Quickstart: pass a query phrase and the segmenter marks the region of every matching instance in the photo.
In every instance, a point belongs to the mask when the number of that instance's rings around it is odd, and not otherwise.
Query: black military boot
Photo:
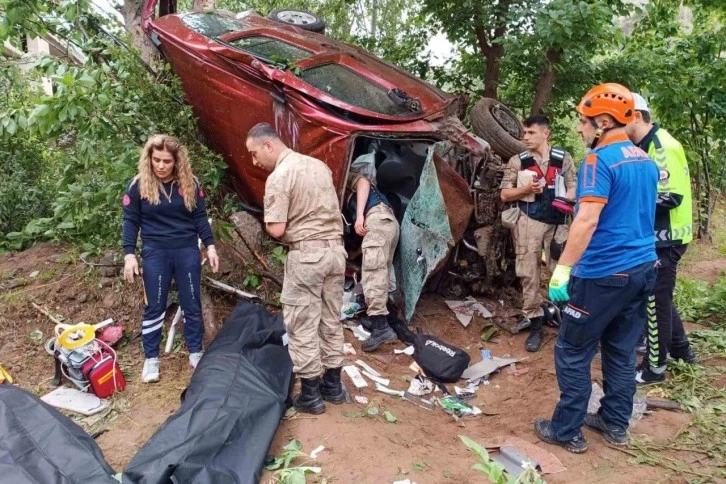
[[[312,379],[301,378],[301,392],[297,395],[293,397],[293,403],[294,407],[298,412],[314,414],[322,414],[325,410],[325,405],[320,390],[320,378],[310,378]]]
[[[368,352],[372,352],[384,344],[395,341],[397,338],[396,334],[388,324],[387,320],[387,316],[378,315],[369,317],[373,325],[371,336],[367,340],[363,342],[362,347],[363,351]]]
[[[348,398],[347,392],[341,381],[341,367],[326,369],[320,387],[320,392],[324,400],[333,404],[340,404],[345,402]]]
[[[526,341],[525,349],[529,352],[537,352],[541,348],[543,339],[543,317],[541,316],[539,317],[531,318],[530,333]]]

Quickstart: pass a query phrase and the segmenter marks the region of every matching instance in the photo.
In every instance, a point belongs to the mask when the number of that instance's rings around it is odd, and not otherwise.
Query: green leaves
[[[12,67],[0,70],[0,113],[0,161],[8,183],[0,185],[0,247],[21,249],[36,241],[51,239],[70,240],[93,252],[120,244],[121,199],[127,183],[135,173],[141,146],[152,133],[164,132],[177,136],[188,148],[195,173],[200,179],[208,195],[208,203],[212,205],[225,174],[226,165],[197,139],[197,127],[190,106],[176,102],[184,96],[179,82],[174,76],[162,82],[148,74],[135,52],[113,46],[103,37],[75,37],[75,33],[69,37],[86,56],[85,64],[76,65],[48,56],[38,60],[36,70],[25,74]],[[22,14],[25,21],[40,23],[39,11],[68,12],[68,16],[59,15],[59,24],[49,24],[49,28],[69,28],[67,17],[82,22],[88,13],[86,1],[79,2],[67,0],[56,4],[43,0],[31,0],[25,6],[36,6]],[[52,81],[54,93],[48,96],[40,90],[42,76]],[[15,5],[15,0],[0,0],[0,11],[4,5]]]
[[[290,467],[290,464],[296,459],[302,457],[309,457],[306,453],[302,452],[302,443],[296,439],[293,439],[283,447],[283,451],[280,455],[276,457],[272,463],[266,466],[267,470],[274,471],[274,477],[276,481],[282,484],[305,484],[307,474],[318,474],[323,470],[319,467],[302,466]]]
[[[544,484],[545,482],[534,469],[530,467],[526,467],[524,472],[517,478],[506,473],[503,465],[490,459],[488,453],[484,447],[475,441],[463,435],[459,435],[460,439],[477,458],[478,462],[471,467],[476,470],[486,475],[493,484]]]

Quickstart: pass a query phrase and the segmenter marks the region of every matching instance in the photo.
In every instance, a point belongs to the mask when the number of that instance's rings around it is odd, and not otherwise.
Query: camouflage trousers
[[[344,341],[343,328],[340,322],[346,259],[347,255],[343,247],[342,240],[320,241],[312,240],[292,244],[285,263],[283,287],[280,298],[283,308],[283,318],[288,337],[288,346],[293,365],[293,370],[300,378],[314,378],[323,374],[324,369],[341,367],[343,363],[343,347]]]
[[[527,318],[539,317],[544,315],[541,305],[543,300],[540,294],[542,248],[545,250],[546,264],[551,273],[557,263],[550,258],[550,244],[553,238],[558,243],[564,242],[567,238],[569,229],[567,225],[555,225],[543,223],[530,218],[525,213],[521,212],[513,232],[516,255],[516,274],[521,280],[523,299],[522,311]]]
[[[391,273],[393,269],[393,260],[399,237],[399,226],[391,208],[382,203],[370,209],[366,216],[364,225],[367,230],[362,243],[362,278],[361,282],[369,316],[387,315],[388,311],[386,306],[390,283]]]

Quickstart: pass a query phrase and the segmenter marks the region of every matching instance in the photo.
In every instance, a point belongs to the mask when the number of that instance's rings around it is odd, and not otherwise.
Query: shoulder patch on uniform
[[[596,186],[597,162],[597,153],[588,153],[585,159],[584,175],[583,186],[587,188],[592,188]]]
[[[555,159],[559,161],[563,161],[566,153],[564,149],[557,147],[552,147],[550,151],[550,158]]]
[[[122,199],[122,205],[125,206],[129,206],[131,202],[130,196],[128,194],[124,194],[124,195]]]
[[[529,152],[525,151],[520,153],[519,152],[519,156],[520,160],[524,160],[530,157],[530,156]]]
[[[198,196],[203,199],[205,196],[204,190],[200,187],[199,186],[198,192]]]

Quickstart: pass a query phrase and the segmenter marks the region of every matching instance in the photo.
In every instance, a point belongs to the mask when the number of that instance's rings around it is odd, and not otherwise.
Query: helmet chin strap
[[[592,125],[595,129],[594,138],[590,145],[590,148],[593,149],[596,147],[601,138],[603,134],[611,128],[603,128],[599,126],[595,118],[589,118]]]

